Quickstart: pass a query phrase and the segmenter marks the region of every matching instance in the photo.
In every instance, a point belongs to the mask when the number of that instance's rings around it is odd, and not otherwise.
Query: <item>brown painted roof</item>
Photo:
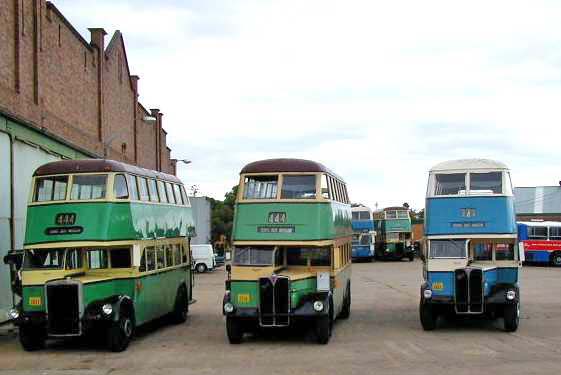
[[[324,172],[338,178],[340,178],[322,164],[317,162],[303,159],[280,158],[278,159],[269,159],[253,162],[248,164],[241,170],[240,174],[251,173],[265,173],[272,172],[270,173],[289,172]]]
[[[42,176],[58,174],[95,173],[93,172],[120,172],[133,174],[147,177],[156,178],[167,181],[182,184],[182,182],[176,176],[139,167],[113,160],[99,159],[82,159],[80,160],[65,160],[48,163],[41,166],[34,171],[34,176]]]

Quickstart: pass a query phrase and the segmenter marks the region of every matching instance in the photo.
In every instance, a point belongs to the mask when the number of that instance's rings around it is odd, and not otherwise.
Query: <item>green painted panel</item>
[[[307,295],[315,292],[317,288],[316,287],[316,278],[307,278],[309,279],[299,280],[291,282],[291,305],[293,308],[299,306],[301,299]]]
[[[23,296],[22,301],[23,310],[27,312],[45,312],[45,305],[44,286],[27,286],[23,288],[22,292]],[[33,300],[37,302],[34,304],[29,303]]]
[[[52,204],[28,207],[25,244],[67,241],[93,240],[101,241],[147,239],[157,237],[163,237],[172,238],[187,235],[187,226],[193,226],[193,221],[190,207],[165,205],[146,204],[141,202],[121,203],[102,202],[98,203],[74,203]],[[82,233],[72,234],[46,235],[46,229],[56,227],[55,222],[56,215],[60,213],[76,213],[76,219],[75,225],[83,228]]]
[[[389,232],[411,232],[411,221],[408,219],[396,219],[394,220],[384,220],[383,223],[382,227],[384,231]]]
[[[258,285],[257,281],[231,281],[231,301],[235,306],[243,308],[257,308],[259,301],[258,289]]]
[[[247,240],[262,240],[269,241],[274,240],[278,241],[287,240],[316,240],[331,239],[352,235],[350,206],[345,204],[329,203],[267,203],[237,204],[234,222],[234,240],[238,241]],[[286,213],[286,221],[282,224],[274,224],[269,222],[269,213],[278,212]],[[294,228],[283,232],[264,232],[263,228]]]

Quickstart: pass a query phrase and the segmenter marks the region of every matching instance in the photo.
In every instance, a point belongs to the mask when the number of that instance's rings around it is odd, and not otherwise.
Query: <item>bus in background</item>
[[[375,255],[376,259],[402,260],[403,258],[407,258],[412,262],[414,259],[414,250],[411,241],[411,219],[409,209],[404,207],[388,207],[377,213],[376,224],[377,232],[375,250]]]
[[[189,239],[194,233],[191,209],[183,184],[177,177],[110,160],[60,160],[59,161],[42,165],[34,173],[28,207],[21,277],[21,302],[10,311],[10,316],[19,328],[19,338],[24,349],[29,351],[43,348],[48,338],[64,338],[93,335],[105,337],[108,348],[113,351],[126,350],[137,326],[163,316],[169,316],[173,322],[181,323],[186,320],[189,302],[192,297],[192,278]]]
[[[358,261],[363,260],[372,261],[375,254],[375,241],[376,233],[371,209],[363,205],[359,205],[351,208],[352,214],[352,227],[353,231],[352,250],[352,259]]]
[[[523,247],[525,256],[525,262],[539,264],[549,264],[557,267],[561,267],[561,222],[543,221],[545,222],[518,222],[518,238]]]
[[[227,265],[226,291],[223,302],[223,312],[226,318],[226,333],[231,344],[240,344],[245,333],[265,329],[274,329],[299,325],[313,329],[318,343],[327,344],[331,336],[333,324],[336,318],[349,318],[351,301],[351,245],[352,235],[350,203],[344,181],[320,163],[298,159],[271,159],[251,163],[242,168],[235,208],[233,235],[233,259],[231,265]]]
[[[420,306],[420,320],[424,330],[434,330],[439,316],[452,314],[482,316],[491,319],[504,318],[504,331],[515,331],[518,327],[520,314],[519,283],[520,250],[517,245],[517,230],[515,217],[514,200],[509,170],[503,163],[482,159],[469,159],[445,162],[437,165],[430,170],[426,200],[425,223],[425,238],[426,244],[423,248],[423,272],[424,282],[421,287]]]

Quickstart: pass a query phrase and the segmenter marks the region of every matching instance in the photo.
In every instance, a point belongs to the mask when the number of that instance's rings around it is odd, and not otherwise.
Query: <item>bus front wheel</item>
[[[351,303],[351,290],[350,281],[347,286],[347,290],[344,298],[343,307],[339,316],[340,319],[348,319],[350,315]]]
[[[242,340],[243,336],[243,329],[240,321],[232,317],[226,317],[226,324],[227,336],[230,344],[240,344]]]
[[[109,350],[113,352],[121,352],[127,349],[132,337],[134,330],[135,323],[134,318],[134,314],[127,309],[123,309],[120,313],[118,321],[112,323],[107,333],[107,341]]]
[[[504,306],[504,330],[507,332],[514,332],[518,329],[520,314],[520,307],[519,302],[515,304],[508,304]]]
[[[44,329],[31,327],[32,326],[21,326],[19,330],[19,336],[20,342],[25,351],[36,351],[44,348],[46,339],[46,333]]]
[[[432,304],[425,303],[421,300],[419,309],[420,311],[420,320],[424,331],[429,331],[436,329],[437,315],[434,311]]]

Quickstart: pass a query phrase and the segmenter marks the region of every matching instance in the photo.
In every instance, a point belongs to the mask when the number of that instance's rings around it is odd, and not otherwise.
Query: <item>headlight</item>
[[[423,291],[423,295],[425,299],[430,299],[432,296],[432,290],[428,289],[426,289]]]
[[[323,302],[319,301],[315,301],[317,302],[314,302],[313,307],[316,312],[320,312],[323,311],[324,307],[324,306]]]
[[[232,303],[228,302],[224,304],[224,312],[230,314],[228,313],[232,313],[234,311],[234,307]]]
[[[113,308],[111,304],[105,304],[102,306],[102,310],[105,315],[111,315],[113,311]]]
[[[507,290],[506,296],[507,300],[511,300],[510,301],[514,300],[516,296],[516,292],[513,290],[509,290],[508,292]]]
[[[9,310],[8,315],[10,319],[15,319],[19,318],[20,312],[16,309],[13,308]]]

